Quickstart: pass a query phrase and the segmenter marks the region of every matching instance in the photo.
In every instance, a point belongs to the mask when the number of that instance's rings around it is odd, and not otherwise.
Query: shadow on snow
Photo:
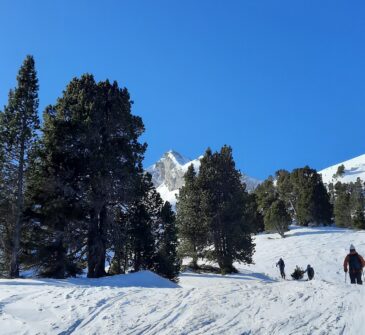
[[[325,227],[308,227],[294,226],[290,226],[290,230],[288,234],[284,236],[287,238],[294,236],[316,235],[331,234],[335,234],[339,233],[341,234],[348,233],[352,232],[352,231],[346,228],[332,227],[329,226]],[[311,229],[309,230],[306,229]]]
[[[187,272],[181,273],[180,277],[196,277],[209,279],[213,279],[220,278],[218,279],[241,280],[249,281],[254,280],[258,281],[257,280],[270,283],[278,281],[262,273],[254,272],[250,272],[248,271],[243,273],[243,272],[232,274],[223,275],[206,273],[201,273]]]

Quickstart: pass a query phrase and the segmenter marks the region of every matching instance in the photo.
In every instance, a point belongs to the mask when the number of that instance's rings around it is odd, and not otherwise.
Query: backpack
[[[349,257],[349,267],[351,272],[357,272],[362,270],[362,266],[361,261],[357,253],[355,254],[350,254]]]

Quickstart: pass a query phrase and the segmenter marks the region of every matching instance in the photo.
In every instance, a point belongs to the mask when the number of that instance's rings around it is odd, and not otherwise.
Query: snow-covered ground
[[[338,181],[345,183],[355,182],[358,177],[363,181],[365,181],[365,154],[359,156],[343,162],[339,163],[318,172],[322,175],[323,182],[328,184],[332,182],[332,183],[336,183]],[[345,170],[343,175],[335,178],[334,177],[340,165],[344,165]]]
[[[237,265],[241,273],[235,275],[197,274],[186,272],[181,274],[178,286],[147,271],[139,273],[99,279],[88,279],[84,278],[63,280],[37,279],[0,280],[0,334],[199,334],[365,334],[365,287],[346,284],[341,264],[352,242],[361,254],[365,255],[365,233],[333,228],[305,228],[293,227],[287,238],[283,239],[274,234],[256,236],[255,265]],[[311,281],[282,281],[275,265],[279,257],[284,257],[288,277],[296,265],[304,267],[309,263],[315,268],[315,279]]]

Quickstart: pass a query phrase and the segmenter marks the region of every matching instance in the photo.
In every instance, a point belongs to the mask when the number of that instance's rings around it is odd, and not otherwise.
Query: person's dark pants
[[[285,279],[285,274],[284,269],[280,269],[281,275],[282,278]]]
[[[361,275],[362,277],[362,272],[360,271],[353,273],[350,272],[350,276],[351,284],[358,284],[362,285],[362,280]]]

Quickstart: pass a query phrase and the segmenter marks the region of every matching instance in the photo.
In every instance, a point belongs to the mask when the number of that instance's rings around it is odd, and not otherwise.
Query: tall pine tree
[[[39,103],[38,96],[38,82],[34,59],[32,56],[27,56],[20,69],[17,78],[17,85],[15,89],[10,91],[8,103],[1,118],[1,143],[3,154],[2,174],[6,177],[5,183],[14,186],[14,195],[7,198],[13,209],[11,215],[9,215],[3,224],[10,240],[5,242],[9,265],[8,274],[11,277],[18,277],[20,268],[19,262],[21,237],[23,220],[24,200],[24,191],[26,183],[26,174],[29,166],[28,162],[29,154],[33,144],[37,138],[37,131],[39,128],[39,120],[37,112]]]
[[[62,210],[58,215],[57,226],[48,228],[59,230],[61,236],[71,227],[87,240],[87,260],[89,277],[99,277],[105,275],[105,263],[108,244],[108,232],[115,223],[115,208],[123,206],[133,194],[133,190],[146,146],[137,142],[144,129],[141,118],[131,115],[131,100],[127,90],[119,88],[116,82],[112,84],[108,81],[96,83],[92,75],[85,75],[80,78],[73,79],[55,105],[48,108],[46,114],[47,121],[44,128],[45,136],[46,153],[51,171],[50,176],[54,185],[51,191],[54,200],[49,206],[61,206]],[[63,248],[60,239],[59,248]]]
[[[352,223],[353,227],[360,229],[365,229],[365,218],[364,213],[365,205],[364,192],[364,188],[362,180],[358,177],[356,181],[352,186],[351,199],[352,219]]]
[[[350,205],[351,198],[348,184],[344,184],[340,182],[337,182],[334,187],[335,191],[334,215],[335,222],[337,226],[342,227],[350,227],[352,219],[351,218],[351,203]]]
[[[192,164],[191,164],[184,176],[185,185],[180,189],[176,204],[177,214],[177,221],[179,241],[179,251],[180,255],[191,258],[190,266],[195,269],[198,268],[198,260],[202,255],[203,251],[208,243],[208,225],[202,220],[201,205],[201,199],[202,195],[197,184],[197,176]]]
[[[307,226],[309,223],[314,224],[330,224],[332,219],[332,208],[329,195],[322,181],[321,175],[318,174],[317,171],[306,166],[307,167],[295,169],[291,172],[290,179],[293,189],[295,201],[294,203],[295,215],[297,222],[301,225]]]
[[[227,146],[223,146],[220,151],[213,153],[208,149],[202,159],[198,179],[198,183],[202,198],[201,202],[202,220],[209,228],[209,240],[213,247],[212,249],[206,251],[206,256],[212,260],[217,262],[220,268],[222,273],[230,273],[236,271],[233,265],[233,261],[251,263],[254,250],[254,246],[251,236],[252,229],[249,225],[250,220],[247,220],[245,203],[246,204],[248,197],[245,187],[241,182],[241,173],[236,169],[232,154],[232,149]]]
[[[176,220],[175,215],[173,211],[169,202],[166,202],[161,209],[159,216],[158,238],[157,241],[157,256],[155,270],[160,275],[176,282],[178,281],[178,276],[180,269],[180,261],[177,252],[178,243],[177,236]]]

